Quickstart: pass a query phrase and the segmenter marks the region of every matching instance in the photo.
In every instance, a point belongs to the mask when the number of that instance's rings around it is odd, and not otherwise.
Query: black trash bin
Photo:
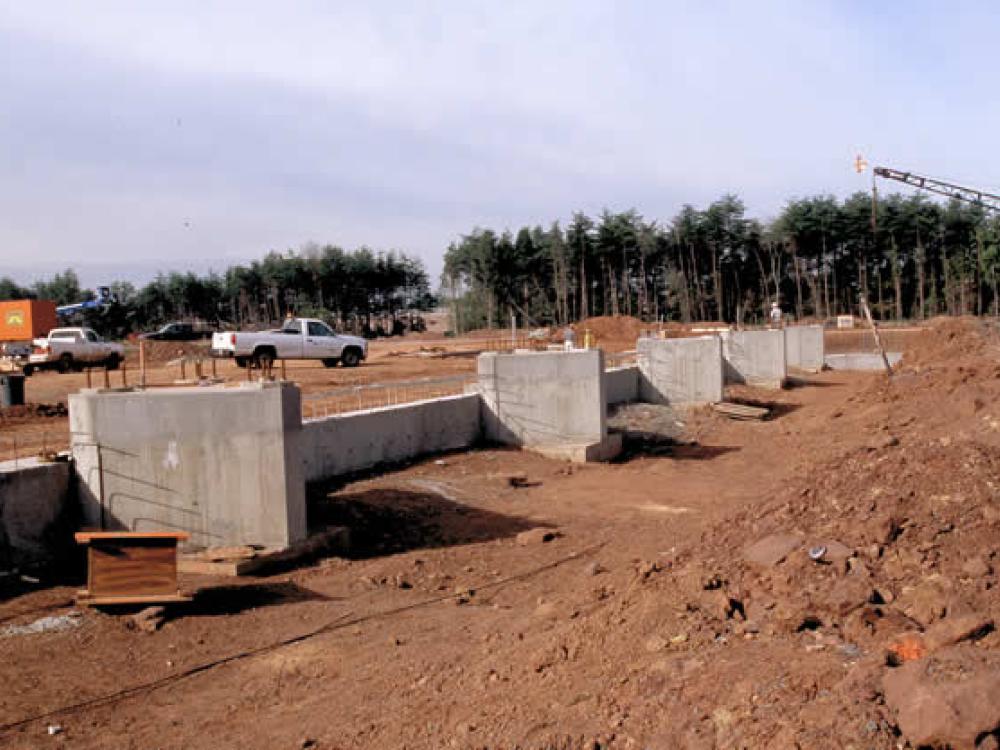
[[[0,375],[0,406],[7,407],[24,405],[24,386],[25,376],[21,374],[14,374],[6,373]]]

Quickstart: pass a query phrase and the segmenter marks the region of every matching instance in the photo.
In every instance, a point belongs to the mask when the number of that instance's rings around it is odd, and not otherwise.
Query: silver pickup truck
[[[244,367],[250,364],[267,369],[275,359],[314,359],[322,361],[325,366],[334,367],[339,362],[346,367],[355,367],[367,357],[368,342],[363,338],[335,333],[327,324],[320,320],[304,318],[294,318],[285,321],[282,328],[263,332],[222,332],[213,334],[211,352],[214,357],[233,357],[237,365]]]
[[[35,339],[27,363],[22,368],[25,375],[30,375],[37,370],[54,369],[64,373],[90,366],[104,366],[110,369],[117,369],[124,357],[124,350],[121,344],[105,341],[90,328],[69,327],[53,329],[46,338]]]

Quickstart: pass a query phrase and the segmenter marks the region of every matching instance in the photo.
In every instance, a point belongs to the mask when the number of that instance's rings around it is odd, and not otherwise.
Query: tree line
[[[122,337],[132,332],[150,330],[173,320],[195,320],[241,327],[256,327],[274,324],[289,313],[324,319],[339,330],[371,334],[390,325],[397,314],[411,310],[426,310],[436,304],[422,260],[397,252],[377,252],[364,248],[349,252],[333,245],[311,246],[296,251],[269,254],[261,260],[228,268],[224,273],[198,274],[173,272],[160,275],[140,288],[127,281],[110,282],[112,302],[102,309],[81,314],[82,321],[108,336]],[[0,278],[0,299],[51,299],[61,306],[96,298],[93,290],[82,289],[75,271],[69,270],[24,288],[9,278]]]
[[[526,325],[563,324],[597,315],[632,315],[647,320],[715,320],[741,324],[763,321],[773,300],[798,319],[829,317],[858,311],[859,296],[864,295],[878,319],[921,319],[940,314],[999,314],[1000,220],[979,207],[954,200],[944,205],[920,194],[880,198],[874,220],[872,195],[860,192],[841,201],[827,195],[791,200],[774,220],[765,223],[747,216],[740,198],[728,194],[700,210],[686,204],[669,223],[647,220],[634,210],[617,213],[606,210],[595,218],[576,212],[567,225],[523,227],[516,232],[477,228],[447,247],[442,280],[460,330],[505,325],[512,314]]]

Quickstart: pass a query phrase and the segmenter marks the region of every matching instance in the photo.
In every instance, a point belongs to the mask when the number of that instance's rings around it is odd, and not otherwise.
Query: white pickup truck
[[[320,320],[304,318],[293,318],[285,321],[282,328],[263,332],[222,332],[213,334],[211,352],[214,357],[232,357],[239,366],[244,367],[249,364],[267,369],[275,359],[320,359],[326,367],[334,367],[339,362],[346,367],[355,367],[367,357],[367,341],[360,337],[337,334],[325,323]]]
[[[70,327],[52,329],[46,338],[35,339],[27,363],[22,366],[23,373],[27,376],[38,370],[47,369],[55,369],[64,373],[90,366],[102,365],[110,369],[117,369],[124,356],[124,349],[121,344],[105,341],[90,328]]]

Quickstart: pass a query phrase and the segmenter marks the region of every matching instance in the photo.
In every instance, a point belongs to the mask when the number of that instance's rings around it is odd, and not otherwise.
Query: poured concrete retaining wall
[[[639,369],[637,365],[609,369],[604,372],[606,401],[607,405],[636,402],[639,398]]]
[[[483,421],[485,438],[507,444],[534,446],[550,444],[590,443],[603,441],[606,435],[606,402],[603,352],[598,349],[566,352],[484,353],[478,359],[479,387],[483,402]]]
[[[690,404],[719,402],[723,400],[723,366],[721,341],[716,335],[693,338],[665,339],[641,338],[637,345],[640,376],[639,383],[639,397],[642,401],[655,404]]]
[[[787,376],[784,330],[728,331],[721,333],[725,366],[724,373],[726,383],[743,383],[772,388],[782,388]]]
[[[71,481],[71,465],[67,462],[41,462],[36,459],[0,462],[0,569],[48,562],[71,552],[74,544],[72,534],[75,529],[73,506],[70,501]]]
[[[855,352],[857,353],[830,354],[825,357],[826,366],[835,370],[862,371],[884,371],[884,364],[881,354],[877,353]],[[891,366],[895,367],[902,359],[902,352],[887,352],[887,357]]]
[[[283,548],[306,537],[304,483],[300,451],[301,413],[299,390],[291,384],[270,383],[239,387],[171,388],[143,391],[85,391],[69,396],[73,454],[79,476],[79,491],[85,527],[147,531],[186,531],[192,535],[188,547],[252,544]]]
[[[480,396],[476,393],[422,401],[403,405],[343,414],[304,422],[300,442],[305,481],[316,481],[375,467],[381,464],[404,461],[421,455],[467,448],[478,442],[482,434]]]
[[[822,370],[824,365],[824,335],[822,326],[814,325],[812,326],[791,326],[784,329],[786,360],[787,367],[812,372],[818,372]]]

